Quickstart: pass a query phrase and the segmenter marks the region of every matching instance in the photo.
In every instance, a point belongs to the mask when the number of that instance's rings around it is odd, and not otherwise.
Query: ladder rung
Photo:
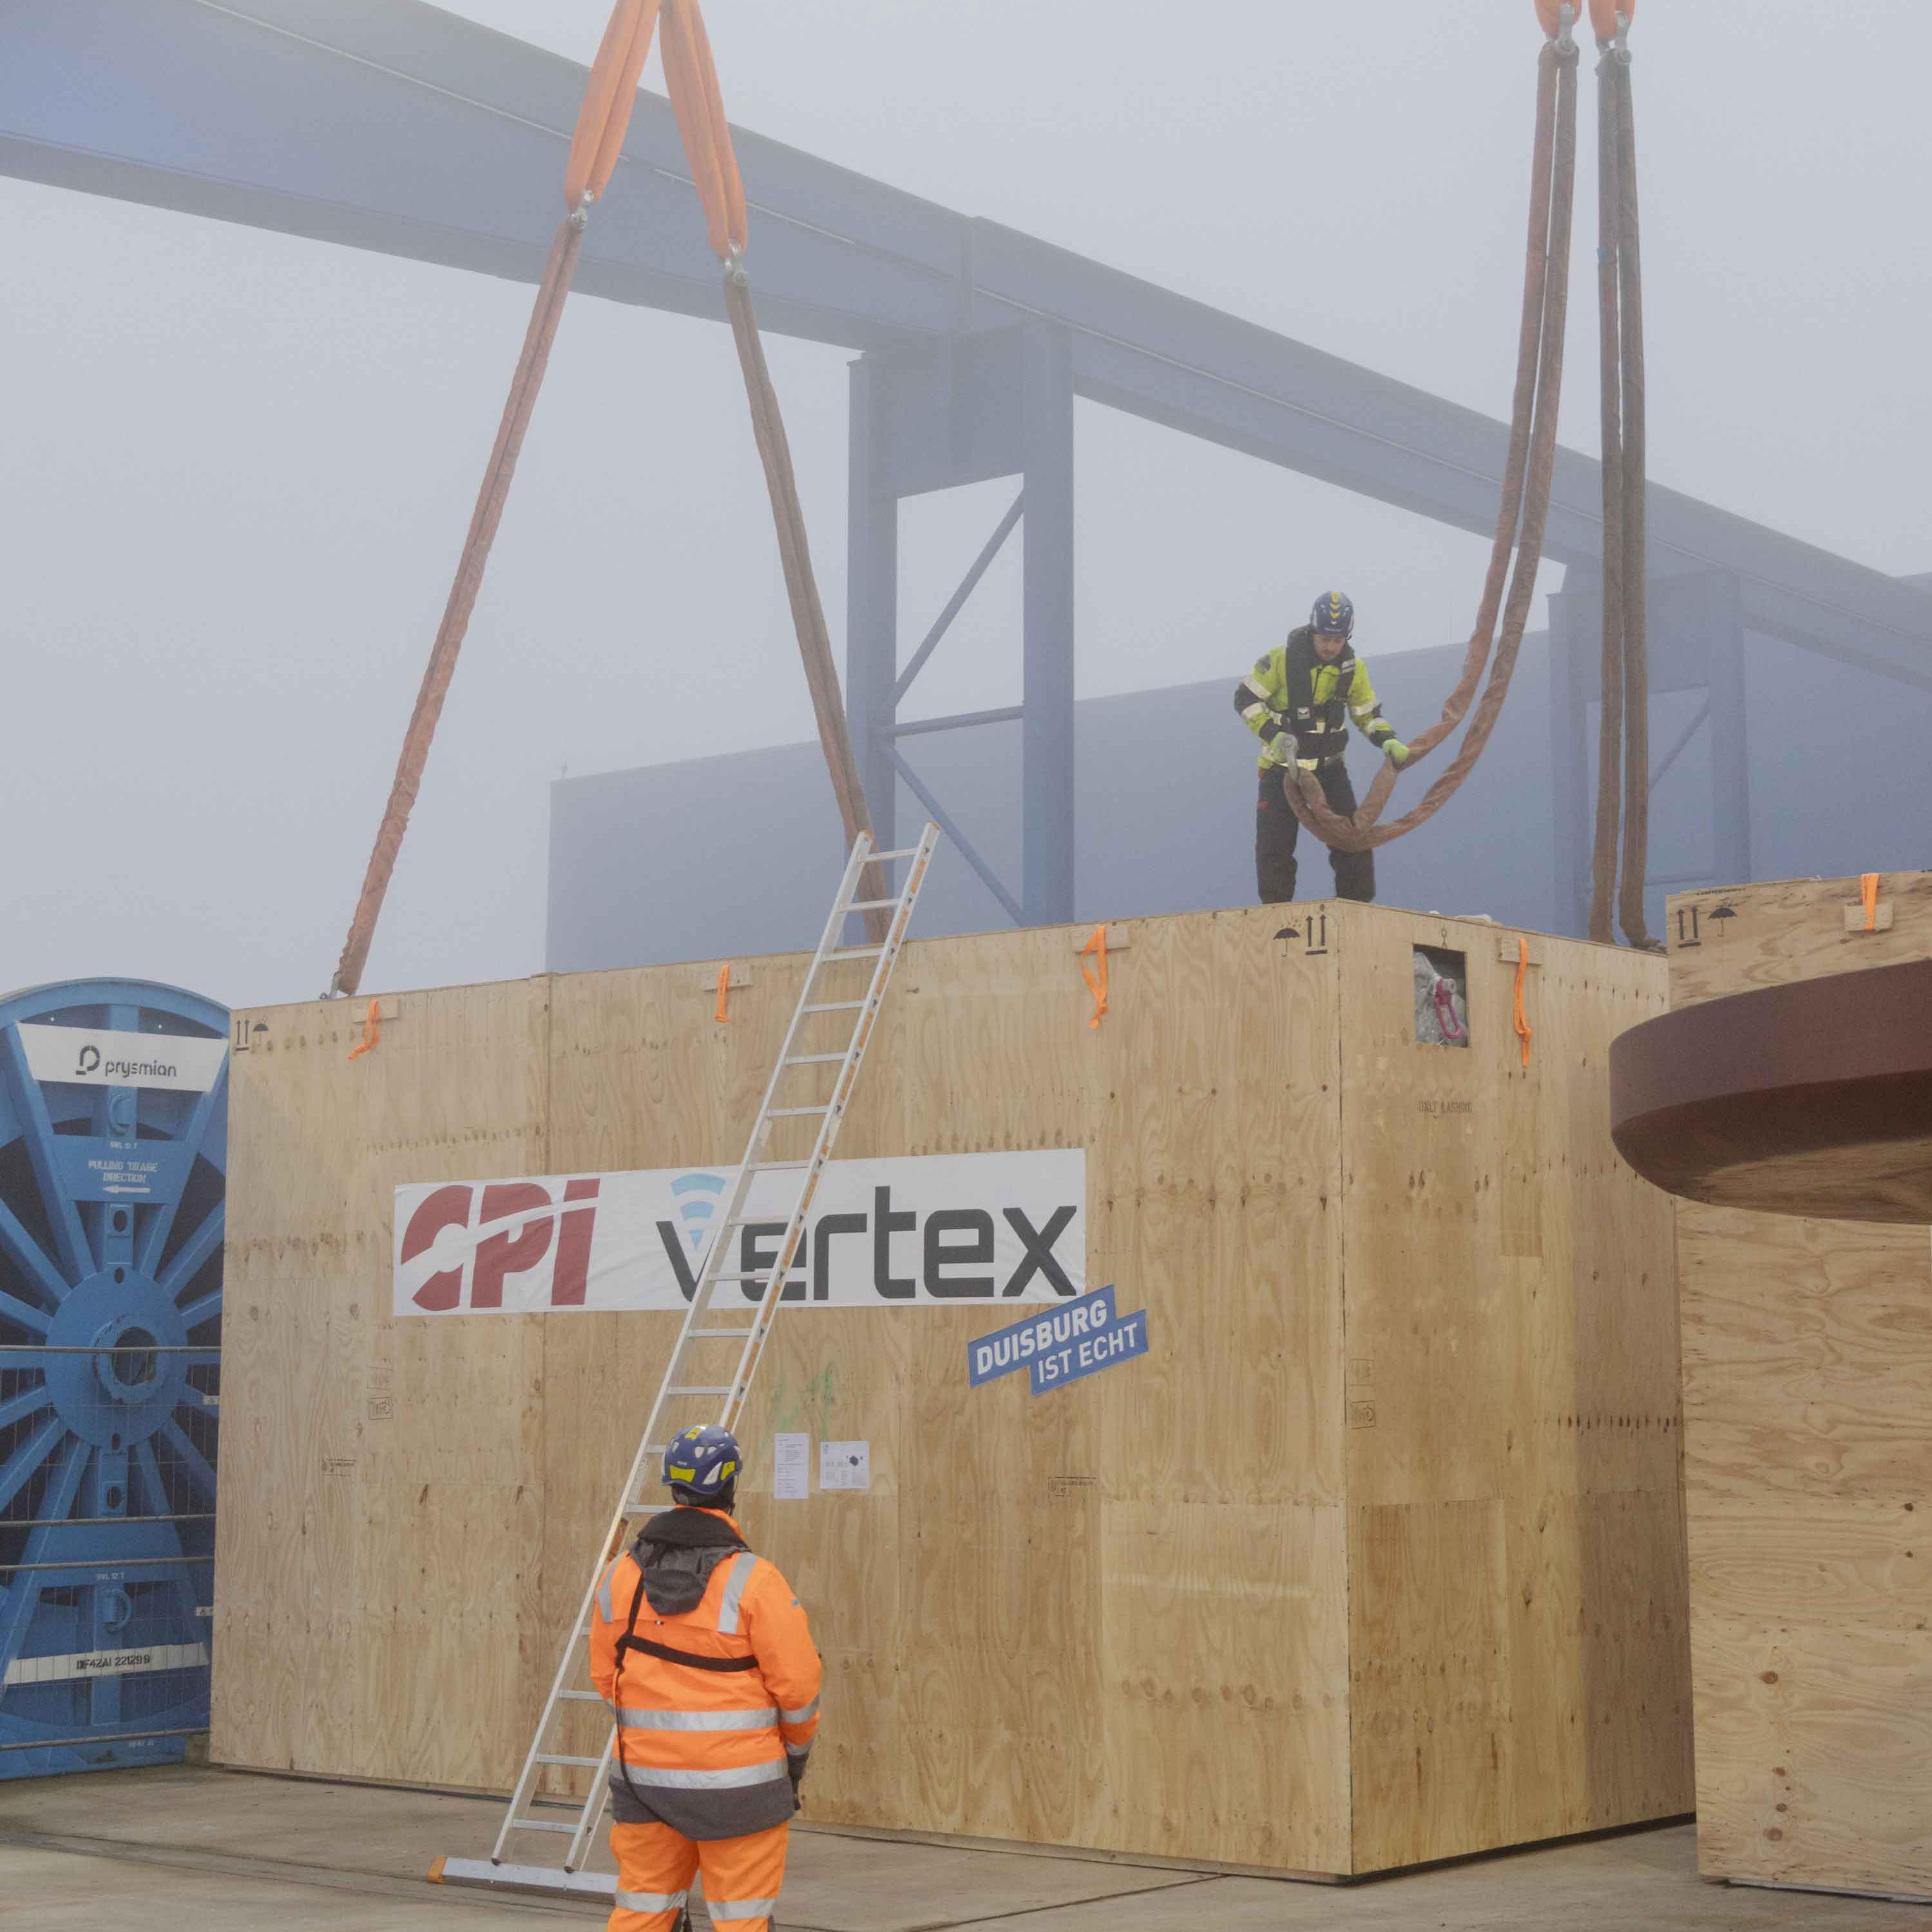
[[[882,946],[833,950],[822,956],[826,964],[834,962],[878,957],[886,949]]]
[[[768,1110],[767,1118],[800,1117],[822,1115],[830,1110],[831,1102],[812,1106],[776,1108]]]
[[[895,898],[855,902],[847,908],[848,914],[872,910],[896,908],[900,902]]]
[[[824,1053],[792,1056],[787,1058],[784,1064],[788,1066],[842,1063],[848,1055],[843,1053]]]
[[[743,1328],[722,1328],[697,1329],[689,1331],[687,1339],[741,1339],[755,1332],[755,1324],[752,1327]]]
[[[747,1172],[760,1172],[806,1169],[814,1164],[808,1160],[768,1161],[748,1163]]]
[[[799,1010],[803,1013],[812,1013],[860,1010],[868,1003],[864,1000],[806,1004]]]
[[[537,1754],[532,1760],[537,1763],[548,1766],[598,1768],[604,1761],[600,1758],[560,1754]]]
[[[605,1701],[599,1694],[593,1690],[590,1691],[572,1689],[566,1689],[558,1693],[559,1699],[574,1701],[589,1701],[602,1703]]]
[[[668,1388],[664,1393],[669,1396],[689,1396],[728,1395],[732,1392],[731,1385],[681,1385]]]
[[[918,855],[920,848],[916,847],[873,853],[868,855],[866,862],[882,862],[912,857]]]
[[[523,1831],[535,1831],[574,1835],[578,1827],[568,1824],[526,1818],[514,1819],[511,1822],[511,1829]],[[571,1809],[576,1810],[581,1808],[573,1805]]]

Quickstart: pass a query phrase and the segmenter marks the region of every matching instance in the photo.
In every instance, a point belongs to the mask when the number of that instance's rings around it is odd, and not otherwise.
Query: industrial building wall
[[[557,972],[754,953],[814,943],[822,916],[821,882],[839,854],[842,836],[815,742],[556,782],[552,790],[547,966]],[[1229,701],[1240,663],[1216,680],[1077,704],[1076,916],[1089,921],[1252,904],[1253,745]],[[1751,880],[1924,866],[1932,858],[1925,746],[1932,744],[1932,692],[1865,674],[1754,634],[1745,652]],[[1509,699],[1483,759],[1450,806],[1424,829],[1376,854],[1381,903],[1445,914],[1483,914],[1534,931],[1580,934],[1582,914],[1559,893],[1548,644],[1540,634],[1526,640]],[[905,754],[1016,896],[1020,881],[1020,726],[1012,724],[909,740]],[[1652,792],[1649,916],[1660,930],[1665,893],[1687,883],[1715,882],[1710,729],[1695,728]],[[1437,717],[1462,659],[1461,646],[1370,656],[1378,692],[1399,732]],[[1012,922],[956,850],[944,848],[920,916],[922,933],[998,930]],[[1653,770],[1697,718],[1702,692],[1660,692],[1651,707]],[[1332,890],[1326,854],[1304,839],[1300,892],[1306,899]],[[925,808],[902,784],[897,807],[902,836],[922,820]],[[1358,741],[1350,752],[1359,791],[1376,767],[1374,754]],[[1584,734],[1594,798],[1598,707],[1589,704]],[[1420,795],[1414,780],[1397,791],[1398,811]]]
[[[757,953],[815,944],[824,915],[824,882],[842,852],[843,836],[814,742],[560,782],[553,785],[547,968],[558,973]],[[1248,664],[1238,658],[1213,682],[1080,701],[1076,706],[1076,917],[1086,921],[1252,904],[1257,747],[1232,708],[1232,692]],[[1546,639],[1526,641],[1510,695],[1486,757],[1447,812],[1428,830],[1377,854],[1382,902],[1442,913],[1480,913],[1536,930],[1562,929],[1555,917],[1552,836]],[[1016,897],[1020,882],[1020,727],[1016,723],[909,740],[904,754]],[[1462,661],[1461,646],[1370,656],[1384,710],[1400,730],[1437,716]],[[956,849],[944,846],[921,904],[918,930],[928,936],[998,929],[1012,922]],[[1327,854],[1318,845],[1303,854],[1302,897],[1333,890]],[[896,804],[902,837],[926,814],[903,784]],[[1377,760],[1358,742],[1351,760],[1364,788]],[[1413,784],[1398,794],[1405,806],[1420,794]]]

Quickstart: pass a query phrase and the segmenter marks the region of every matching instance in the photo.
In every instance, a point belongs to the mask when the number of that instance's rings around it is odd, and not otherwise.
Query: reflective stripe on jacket
[[[608,1565],[595,1594],[590,1634],[592,1681],[616,1718],[620,1766],[613,1773],[614,1793],[694,1839],[735,1836],[790,1819],[794,1776],[800,1774],[818,1729],[821,1667],[803,1610],[777,1568],[746,1550],[722,1554],[694,1610],[662,1616],[652,1608],[635,1555],[628,1549]]]
[[[1274,740],[1286,730],[1294,735],[1299,763],[1310,770],[1341,757],[1347,743],[1348,716],[1378,747],[1395,734],[1384,718],[1367,668],[1347,645],[1334,664],[1324,664],[1315,656],[1312,632],[1304,626],[1292,633],[1287,642],[1257,661],[1252,672],[1234,689],[1234,706],[1266,747],[1259,763],[1263,768],[1283,760],[1274,755]]]

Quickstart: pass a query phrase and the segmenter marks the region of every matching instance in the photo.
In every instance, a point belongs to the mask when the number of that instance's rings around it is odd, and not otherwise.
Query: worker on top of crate
[[[710,1917],[736,1932],[768,1932],[784,1874],[789,1825],[818,1724],[821,1665],[796,1596],[776,1566],[748,1551],[730,1514],[742,1454],[730,1430],[710,1425],[682,1430],[668,1444],[662,1468],[675,1508],[653,1516],[607,1569],[596,1590],[590,1626],[591,1679],[616,1717],[617,1747],[610,1782],[618,1884],[608,1932],[670,1932],[688,1926],[687,1889],[700,1869]]]
[[[1358,802],[1343,759],[1350,716],[1366,737],[1400,768],[1408,759],[1408,750],[1384,718],[1367,669],[1351,646],[1355,611],[1349,598],[1330,592],[1316,601],[1309,625],[1292,632],[1286,642],[1262,657],[1234,690],[1234,705],[1262,742],[1256,850],[1259,898],[1264,904],[1292,901],[1296,891],[1298,821],[1284,793],[1284,781],[1293,762],[1316,774],[1330,809],[1342,817],[1353,814]],[[1367,902],[1376,897],[1372,853],[1330,851],[1337,896]]]

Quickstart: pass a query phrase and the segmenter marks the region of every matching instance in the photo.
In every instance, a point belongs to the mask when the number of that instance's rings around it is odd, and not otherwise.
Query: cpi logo
[[[590,1178],[566,1180],[559,1199],[544,1184],[531,1181],[453,1184],[434,1190],[416,1207],[404,1234],[398,1258],[406,1269],[412,1262],[436,1268],[414,1290],[415,1303],[427,1312],[442,1312],[466,1306],[478,1310],[502,1309],[506,1280],[548,1266],[550,1292],[542,1306],[581,1306],[585,1303],[599,1180]]]

